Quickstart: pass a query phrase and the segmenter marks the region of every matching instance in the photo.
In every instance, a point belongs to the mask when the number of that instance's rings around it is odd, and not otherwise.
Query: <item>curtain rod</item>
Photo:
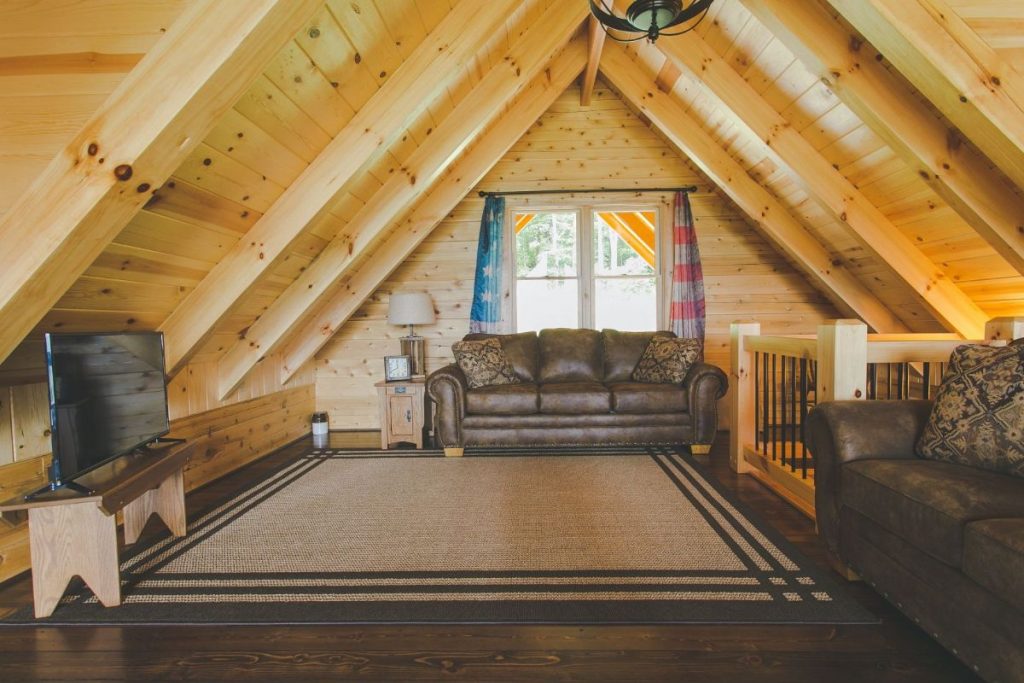
[[[524,195],[553,194],[604,193],[630,192],[634,193],[651,192],[694,192],[698,191],[698,186],[691,185],[683,187],[641,188],[602,188],[580,189],[538,190],[528,190],[497,192],[479,191],[478,195],[482,197],[493,196]]]

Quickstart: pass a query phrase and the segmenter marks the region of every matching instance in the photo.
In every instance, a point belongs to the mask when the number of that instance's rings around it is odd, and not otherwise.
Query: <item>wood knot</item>
[[[133,176],[133,170],[130,164],[119,164],[114,170],[114,174],[117,179],[125,182]]]
[[[148,183],[142,183],[136,187],[138,193],[143,193],[150,189],[150,184]]]
[[[90,156],[95,156],[98,152],[99,147],[97,143],[93,142],[88,145],[87,151]]]

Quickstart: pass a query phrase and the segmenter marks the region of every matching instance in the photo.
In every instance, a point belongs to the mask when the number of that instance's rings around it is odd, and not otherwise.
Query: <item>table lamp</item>
[[[401,337],[401,354],[410,356],[412,375],[422,377],[425,373],[425,349],[424,338],[415,334],[414,325],[431,324],[435,322],[435,315],[433,303],[429,293],[422,291],[400,291],[392,293],[389,304],[388,317],[388,324],[409,326],[409,335]]]

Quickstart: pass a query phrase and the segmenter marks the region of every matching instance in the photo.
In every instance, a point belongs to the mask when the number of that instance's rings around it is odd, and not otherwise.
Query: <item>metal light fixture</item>
[[[606,32],[610,29],[630,33],[642,34],[634,38],[619,38],[608,32],[613,39],[622,42],[631,42],[646,37],[653,43],[660,35],[673,36],[688,32],[697,26],[706,14],[713,0],[636,0],[629,5],[624,17],[615,16],[603,0],[590,0],[591,13],[600,21]],[[678,26],[685,26],[679,30],[669,33],[663,31]]]

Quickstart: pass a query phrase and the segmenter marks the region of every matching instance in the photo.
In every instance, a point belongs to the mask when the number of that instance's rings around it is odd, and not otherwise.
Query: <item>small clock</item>
[[[385,380],[389,382],[394,381],[401,381],[411,379],[411,360],[409,355],[398,355],[396,356],[385,356]]]

